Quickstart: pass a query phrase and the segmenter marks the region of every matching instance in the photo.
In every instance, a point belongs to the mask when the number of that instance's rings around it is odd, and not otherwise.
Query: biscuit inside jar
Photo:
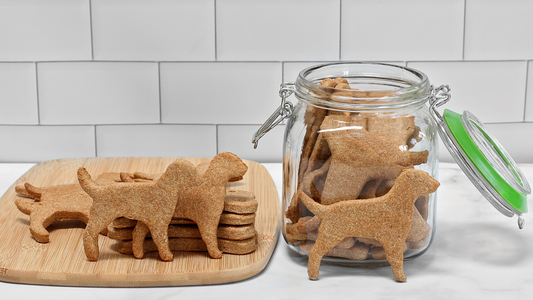
[[[293,195],[285,214],[286,220],[286,238],[288,242],[300,248],[300,252],[308,254],[316,239],[320,220],[310,212],[300,200],[298,194],[302,191],[315,201],[324,205],[328,205],[346,200],[369,199],[386,195],[401,172],[427,162],[428,151],[415,151],[411,150],[423,139],[423,134],[415,122],[415,117],[410,115],[357,112],[336,110],[308,105],[304,117],[306,128],[298,172],[297,190]],[[378,241],[362,237],[351,237],[343,240],[325,255],[356,260],[386,260],[384,250]],[[343,78],[326,78],[320,84],[323,88],[324,93],[317,92],[316,96],[323,99],[340,102],[351,97],[366,98],[371,102],[383,97],[394,95],[395,91],[364,91],[351,88],[347,80]],[[422,248],[428,244],[432,228],[428,223],[429,198],[427,194],[418,198],[414,205],[412,224],[404,246],[404,251]]]

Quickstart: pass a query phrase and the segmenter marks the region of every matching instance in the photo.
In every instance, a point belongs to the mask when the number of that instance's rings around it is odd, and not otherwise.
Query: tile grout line
[[[162,98],[161,85],[162,87],[161,80],[161,63],[159,62],[157,63],[158,71],[158,88],[159,112],[159,124],[162,124]]]
[[[219,124],[215,124],[215,153],[218,154],[219,152]]]
[[[214,0],[213,4],[214,6],[214,61],[218,61],[217,52],[218,54],[217,43],[217,2],[218,1]]]
[[[151,60],[44,60],[38,61],[26,60],[10,61],[8,60],[4,61],[0,60],[0,64],[6,63],[11,63],[15,64],[18,63],[43,63],[47,64],[54,63],[60,64],[61,63],[162,63],[189,64],[196,63],[201,64],[216,63],[225,64],[229,63],[238,64],[249,63],[247,64],[256,63],[303,63],[320,63],[340,61],[351,61],[349,60],[270,60],[241,60],[243,61],[235,60],[190,60],[192,61],[184,60],[176,60],[172,61],[168,60],[157,60],[153,59]],[[434,59],[412,60],[408,60],[411,62],[440,62],[444,63],[455,62],[522,62],[525,60],[529,60],[529,58],[514,58],[506,59],[470,59],[466,60],[462,59],[454,59],[438,60]],[[384,60],[377,60],[382,62],[396,62],[403,61],[400,59],[388,59]],[[360,60],[367,62],[374,62],[375,60]]]
[[[35,75],[36,97],[37,115],[37,125],[41,125],[41,118],[40,105],[39,88],[38,71],[37,62],[35,62]]]
[[[91,52],[91,61],[94,61],[94,43],[93,30],[93,26],[92,7],[92,0],[89,0],[89,16],[90,34]]]
[[[285,61],[281,61],[280,64],[281,62],[281,77],[282,83],[285,82],[284,73],[285,65]]]
[[[93,23],[93,11],[92,0],[89,0],[89,23],[91,34],[91,60],[89,61],[94,61],[94,44]],[[98,157],[98,144],[97,129],[95,128],[99,125],[94,124],[93,126],[94,140],[94,157]]]
[[[95,157],[98,157],[98,150],[97,133],[97,126],[99,126],[95,124],[94,126],[93,124],[94,134],[94,143],[95,147],[94,149]]]
[[[341,60],[342,56],[342,17],[342,6],[343,0],[339,0],[339,45],[338,56],[338,60]]]
[[[91,62],[94,62],[94,41],[93,26],[92,5],[92,0],[89,0],[89,13],[90,33],[91,53]],[[94,156],[98,158],[98,152],[97,131],[97,125],[95,124],[93,125],[94,141]]]
[[[530,61],[526,60],[525,63],[526,63],[526,67],[525,86],[524,102],[523,111],[523,122],[526,122],[527,112],[527,103],[528,103],[527,99],[528,89],[529,71],[530,65]]]
[[[463,9],[463,37],[462,52],[462,56],[461,60],[464,61],[465,59],[465,51],[466,33],[466,1],[468,0],[464,0]]]

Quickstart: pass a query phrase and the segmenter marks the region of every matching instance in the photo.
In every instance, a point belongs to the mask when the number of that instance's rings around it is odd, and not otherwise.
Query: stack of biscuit
[[[224,210],[220,218],[217,234],[219,248],[222,252],[230,254],[246,254],[255,251],[257,246],[257,233],[254,225],[258,203],[253,193],[247,191],[237,190],[227,190],[224,205]],[[207,251],[207,248],[201,237],[198,227],[193,221],[181,218],[173,218],[168,229],[169,243],[171,251]],[[137,221],[124,218],[116,219],[116,220],[108,226],[108,237],[112,239],[120,241],[118,251],[124,254],[133,254],[132,244],[133,232],[136,225]],[[143,247],[144,253],[154,252],[158,249],[149,236],[143,242]]]
[[[422,140],[423,134],[415,123],[414,116],[382,113],[342,111],[321,107],[308,106],[304,120],[307,130],[303,145],[298,174],[298,187],[285,214],[287,219],[285,236],[288,242],[299,246],[302,253],[309,253],[317,237],[317,231],[320,221],[301,202],[298,195],[303,192],[317,202],[326,205],[342,201],[360,199],[369,199],[385,195],[392,187],[395,180],[402,171],[427,162],[428,151],[409,151]],[[371,259],[382,260],[387,259],[379,241],[360,237],[348,237],[325,255],[359,260]],[[369,102],[374,99],[392,95],[390,91],[380,91],[368,92],[351,89],[346,79],[342,78],[331,79],[326,77],[320,84],[324,92],[318,92],[317,97],[323,100],[343,101],[344,98],[357,97]],[[427,222],[429,197],[425,195],[416,200],[412,225],[403,250],[420,249],[426,245],[431,229]]]
[[[17,197],[15,203],[20,211],[30,216],[30,231],[35,240],[42,243],[49,243],[49,232],[45,229],[55,221],[72,220],[81,220],[87,224],[83,237],[86,255],[91,261],[98,258],[98,232],[120,242],[119,253],[134,254],[136,258],[141,258],[144,253],[161,250],[155,244],[147,224],[152,221],[158,226],[153,238],[158,241],[162,240],[161,234],[168,233],[169,250],[178,251],[207,251],[212,258],[220,258],[222,252],[230,254],[249,254],[257,249],[257,234],[255,223],[258,202],[252,192],[240,190],[231,190],[226,187],[226,183],[242,180],[248,168],[241,159],[231,153],[219,153],[210,162],[196,165],[183,160],[177,160],[171,164],[163,174],[105,172],[93,180],[83,167],[78,170],[79,183],[41,187],[36,187],[27,182],[23,185],[16,186]],[[163,195],[170,199],[170,206],[160,201]],[[166,186],[169,182],[173,183],[184,181],[183,186]],[[125,189],[143,192],[132,196]],[[167,218],[160,213],[167,212],[171,214]],[[165,252],[165,260],[172,260]],[[144,219],[134,217],[141,215]]]

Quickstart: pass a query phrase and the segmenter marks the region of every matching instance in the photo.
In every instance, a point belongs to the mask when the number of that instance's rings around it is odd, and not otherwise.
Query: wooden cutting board
[[[143,259],[136,259],[131,255],[127,255],[117,252],[119,242],[100,235],[99,241],[100,257],[95,263],[86,258],[83,248],[82,235],[85,225],[82,221],[58,221],[49,226],[50,236],[50,243],[39,243],[33,239],[29,231],[29,217],[18,210],[14,203],[16,197],[15,186],[28,182],[37,187],[73,183],[77,182],[76,171],[81,166],[85,167],[91,175],[96,176],[104,172],[130,172],[163,173],[166,168],[175,158],[93,158],[53,160],[37,164],[16,181],[0,199],[0,281],[19,283],[68,286],[129,287],[177,286],[229,283],[252,277],[262,271],[267,264],[275,248],[279,232],[280,201],[275,185],[267,170],[260,164],[245,160],[249,168],[242,181],[228,183],[227,188],[250,191],[254,193],[259,204],[256,216],[255,226],[258,233],[258,246],[255,252],[245,255],[224,254],[221,259],[213,259],[205,252],[174,252],[174,261],[166,262],[160,260],[157,252],[147,253]],[[210,161],[204,158],[186,158],[194,164]]]

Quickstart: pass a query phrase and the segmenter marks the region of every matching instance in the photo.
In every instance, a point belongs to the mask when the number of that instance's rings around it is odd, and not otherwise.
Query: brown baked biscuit
[[[49,232],[45,229],[55,221],[70,220],[80,220],[87,223],[89,218],[90,208],[92,204],[92,198],[83,191],[79,184],[69,184],[44,187],[36,187],[27,182],[22,186],[16,186],[15,189],[18,196],[15,200],[15,204],[21,212],[30,216],[30,231],[35,240],[42,243],[49,243]],[[121,181],[119,173],[103,173],[95,180],[100,184],[107,184],[116,183]],[[103,234],[107,233],[105,229],[101,233]]]
[[[369,246],[362,243],[354,243],[352,247],[347,248],[343,248],[335,247],[329,250],[325,255],[333,257],[338,257],[345,258],[353,260],[366,260],[369,255]],[[311,241],[306,241],[301,243],[300,247],[301,251],[305,254],[310,254],[311,251],[315,244],[315,242]]]
[[[326,161],[330,154],[326,143],[319,134],[320,127],[325,117],[331,112],[326,109],[308,105],[304,117],[304,123],[307,127],[305,136],[303,140],[302,152],[299,165],[297,190],[300,191],[302,181],[306,174],[318,169]],[[348,82],[345,78],[338,77],[334,79],[328,78],[323,79],[320,83],[320,90],[312,92],[319,98],[329,98],[329,94],[334,90],[330,88],[350,88]],[[293,223],[297,222],[300,202],[296,193],[292,200],[288,211],[286,217],[290,219]]]
[[[247,214],[238,214],[223,212],[220,218],[219,224],[232,225],[243,225],[254,224],[256,216],[256,214],[255,213]]]
[[[256,250],[257,246],[257,235],[244,240],[232,240],[218,239],[218,244],[221,251],[228,254],[237,254],[241,255],[250,253]],[[207,247],[204,241],[199,238],[169,238],[169,244],[171,251],[200,251],[202,252],[207,251]],[[132,245],[132,241],[122,241],[118,251],[124,254],[133,254]],[[143,253],[147,253],[157,251],[157,248],[155,244],[152,240],[146,240],[143,244]]]
[[[131,228],[135,227],[137,220],[128,219],[128,218],[121,217],[114,220],[113,219],[112,225],[108,225],[116,229]],[[190,221],[191,223],[189,224],[193,224],[195,222]]]
[[[317,217],[306,216],[301,218],[295,223],[290,223],[286,224],[286,238],[288,243],[293,243],[307,240],[307,234],[312,231],[316,231],[318,228],[321,220]]]
[[[402,151],[397,147],[379,136],[372,134],[356,125],[351,125],[355,117],[343,116],[328,116],[324,121],[321,128],[332,153],[332,160],[323,190],[321,204],[330,204],[340,201],[358,198],[361,191],[367,182],[374,179],[395,179],[403,170],[426,161],[428,153],[427,151],[418,152]],[[351,130],[337,130],[346,127]]]
[[[256,199],[254,194],[248,191],[238,190],[226,190],[226,193],[224,201],[224,211],[233,213],[238,214],[248,214],[255,213],[258,207],[258,203]]]
[[[246,214],[237,214],[233,213],[223,212],[220,218],[219,224],[232,225],[245,225],[254,224],[256,216],[256,213]],[[137,222],[138,221],[125,218],[119,218],[114,220],[112,224],[113,228],[118,229],[130,228],[134,228]],[[182,225],[191,224],[195,224],[195,222],[191,220],[182,218],[172,218],[170,224],[173,225],[181,224]]]
[[[299,173],[299,179],[307,171],[310,160],[310,156],[316,147],[315,145],[318,137],[318,132],[325,116],[328,114],[328,110],[310,105],[306,107],[306,111],[304,117],[304,123],[306,126],[306,133],[303,141],[302,152],[300,160]],[[327,96],[331,91],[330,87],[335,87],[339,83],[347,82],[347,80],[343,78],[335,78],[337,79],[326,78],[319,84],[324,87],[324,93],[321,91],[315,91],[315,94]]]
[[[303,180],[302,191],[311,194],[315,200],[321,202],[322,194],[329,169],[331,161],[329,158],[320,168],[306,174]]]
[[[417,126],[415,126],[415,129],[411,136],[409,137],[407,141],[407,145],[408,149],[409,149],[413,148],[416,144],[422,140],[424,135],[421,131],[421,129]]]
[[[249,225],[244,225],[240,226],[230,225],[219,225],[217,232],[217,238],[222,238],[230,240],[241,240],[250,238],[257,233],[253,224]],[[184,238],[201,238],[200,231],[196,225],[170,225],[168,229],[168,237],[171,238],[177,237]],[[119,229],[109,226],[108,229],[108,237],[117,240],[133,240],[133,228]],[[148,233],[147,237],[151,237],[150,233]]]
[[[391,180],[393,184],[394,181],[392,180],[373,179],[366,182],[359,194],[358,199],[368,199],[377,197],[377,192],[381,185],[386,182]]]
[[[424,196],[420,196],[415,203],[415,207],[417,208],[420,213],[422,218],[427,221],[429,213],[429,195],[422,195]]]
[[[387,260],[386,253],[383,247],[379,246],[371,246],[369,252],[370,256],[375,260]],[[408,250],[408,248],[407,243],[405,243],[403,248],[402,253]]]
[[[331,160],[330,159],[330,152],[325,139],[323,139],[322,135],[319,135],[316,145],[309,159],[309,164],[305,173],[299,177],[299,191],[303,191],[311,195],[315,199],[319,202],[322,193],[323,187],[325,183]],[[298,218],[305,215],[307,212],[305,208],[300,206],[300,202],[298,198],[298,193],[295,193],[284,215],[294,223],[297,222]]]
[[[25,198],[17,198],[14,202],[20,211],[30,216],[30,230],[31,234],[35,240],[41,243],[47,243],[50,241],[49,236],[49,232],[45,229],[55,221],[72,220],[80,220],[87,224],[88,221],[90,208],[92,204],[92,200],[77,184],[58,186],[46,189],[41,189],[34,187],[27,182],[24,187],[27,194],[23,194],[23,190],[18,187],[17,193],[34,197],[39,201],[35,202],[31,199]]]
[[[352,247],[356,243],[356,239],[352,237],[347,237],[342,240],[336,245],[335,244],[334,248],[338,248],[347,249]],[[307,240],[310,241],[316,241],[318,238],[318,232],[319,231],[316,230],[308,232],[307,236]]]
[[[137,220],[127,219],[129,218],[120,217],[122,218],[118,218],[113,221],[111,226],[116,229],[134,228],[137,223]],[[181,224],[179,225],[184,225],[195,224],[194,221],[188,219],[178,218],[172,218],[170,224],[174,225]]]
[[[380,246],[371,246],[370,251],[370,256],[375,260],[386,260],[386,254],[384,248]],[[425,246],[427,243],[426,239],[422,239],[422,240],[414,242],[412,242],[406,241],[403,250],[404,252],[411,249],[419,249]]]
[[[143,172],[136,172],[130,175],[134,179],[134,181],[140,182],[157,180],[161,175],[162,174],[151,174]],[[195,166],[200,176],[203,176],[209,167],[210,163],[211,162],[207,162],[205,163],[201,163]],[[243,176],[237,176],[235,177],[231,178],[227,181],[231,182],[234,182],[239,181],[243,179]]]
[[[417,209],[413,209],[413,214],[412,223],[406,238],[406,245],[405,250],[414,249],[418,249],[426,244],[426,239],[429,237],[431,229],[429,225],[422,217]],[[382,246],[380,242],[374,239],[358,237],[357,240],[359,241],[375,247],[380,247]],[[411,248],[411,245],[415,246],[417,248]],[[420,245],[423,241],[424,245]]]
[[[367,131],[380,136],[386,139],[391,143],[397,146],[406,146],[408,143],[410,138],[415,131],[416,126],[415,125],[414,116],[410,115],[394,116],[395,117],[378,115],[367,118]]]
[[[385,250],[388,261],[391,265],[394,276],[398,281],[406,281],[403,271],[403,248],[412,223],[415,208],[414,203],[420,195],[426,195],[435,191],[440,184],[424,171],[412,169],[405,169],[395,181],[393,188],[384,196],[372,199],[344,201],[329,205],[323,205],[316,202],[304,193],[300,192],[301,200],[320,220],[317,240],[309,254],[308,271],[310,279],[317,279],[321,260],[323,256],[342,240],[347,237],[357,237],[374,239],[379,241]]]
[[[400,149],[407,150],[413,147],[418,142],[420,137],[413,138],[416,129],[420,130],[415,124],[414,115],[400,115],[396,116],[378,115],[371,115],[367,117],[367,132],[378,135]],[[392,186],[393,182],[392,180],[388,180],[374,179],[367,183],[360,194],[359,199],[378,197],[385,194]]]
[[[201,233],[202,237],[208,248],[210,256],[214,258],[221,258],[222,254],[217,245],[217,229],[225,204],[226,193],[225,186],[230,179],[242,177],[246,173],[248,168],[240,158],[233,153],[225,152],[216,155],[210,162],[209,166],[203,175],[204,176],[200,176],[196,184],[180,190],[176,195],[176,203],[174,212],[172,217],[190,219],[196,223]],[[133,233],[133,249],[135,257],[142,258],[143,254],[143,244],[147,233],[152,229],[142,220],[138,220]]]
[[[99,257],[98,240],[98,233],[105,229],[115,218],[124,217],[141,221],[149,227],[154,241],[158,247],[161,260],[172,260],[173,256],[168,246],[168,239],[167,230],[176,206],[179,194],[189,187],[198,185],[200,178],[196,169],[191,163],[185,160],[177,160],[170,164],[160,178],[152,182],[141,183],[133,182],[127,182],[118,184],[100,185],[93,180],[85,168],[78,168],[78,180],[83,190],[94,200],[90,210],[90,217],[84,232],[83,239],[86,257],[90,260],[95,260]]]

